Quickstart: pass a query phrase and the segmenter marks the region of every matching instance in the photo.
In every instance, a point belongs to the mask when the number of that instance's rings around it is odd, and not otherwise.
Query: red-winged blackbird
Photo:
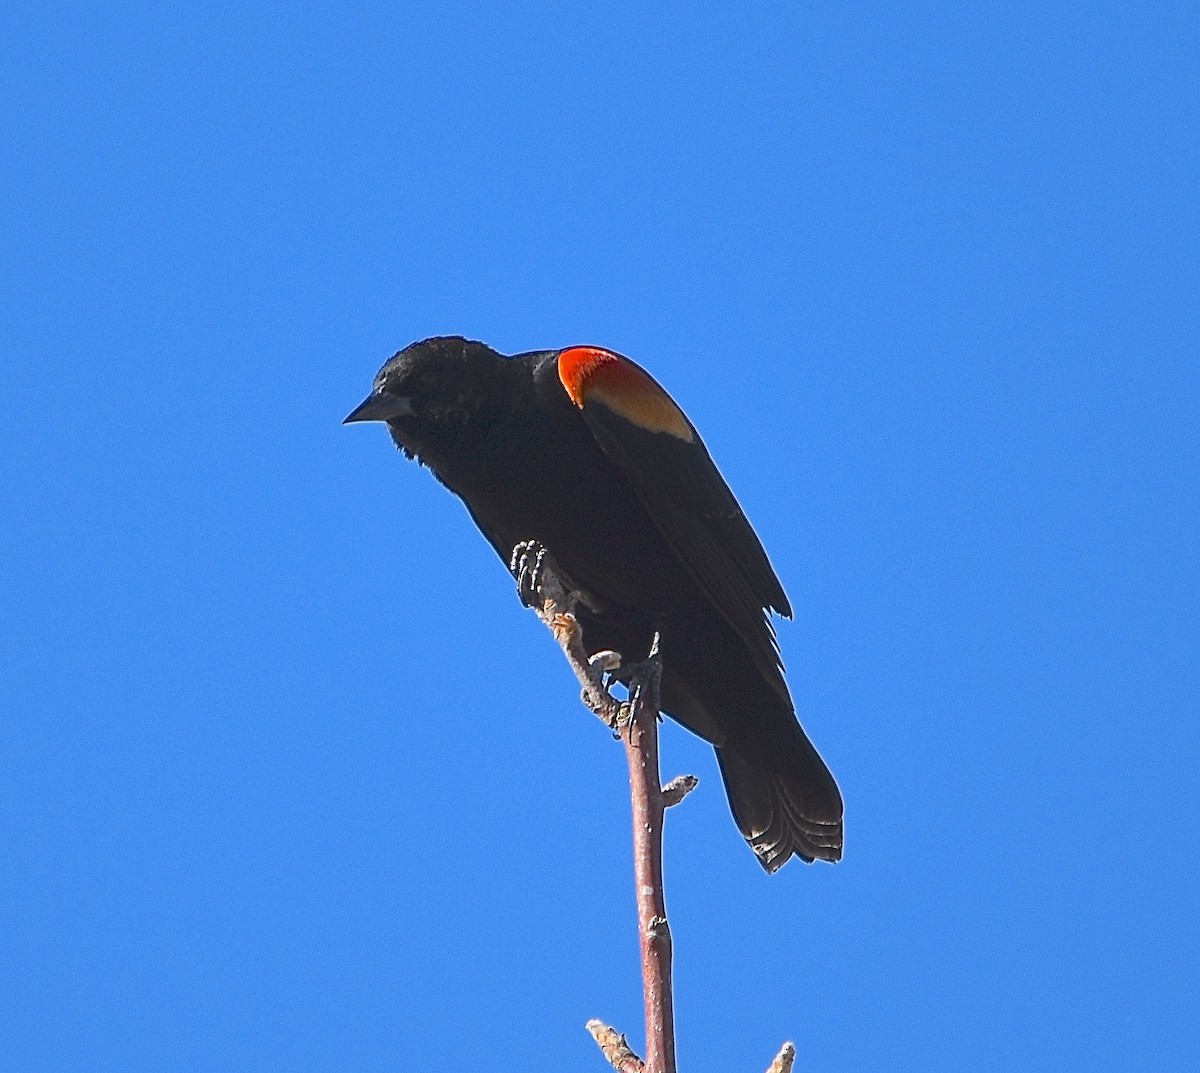
[[[773,872],[792,856],[836,861],[842,853],[842,801],[836,782],[794,716],[768,611],[791,617],[789,602],[760,543],[689,419],[649,374],[627,358],[602,349],[582,346],[505,357],[481,343],[446,336],[415,343],[391,358],[378,373],[372,393],[345,421],[386,421],[398,447],[424,464],[464,502],[472,518],[507,565],[516,544],[534,539],[551,551],[569,584],[583,595],[577,613],[589,651],[612,649],[629,657],[646,652],[656,629],[661,632],[663,710],[714,746],[736,823],[765,868]]]

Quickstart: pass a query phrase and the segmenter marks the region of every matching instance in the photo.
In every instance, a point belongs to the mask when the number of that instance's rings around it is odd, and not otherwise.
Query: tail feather
[[[784,769],[763,767],[736,750],[727,746],[717,749],[718,760],[735,822],[765,869],[773,873],[794,855],[807,862],[819,859],[833,862],[841,859],[843,842],[842,800],[836,785],[824,764],[815,753],[801,765]]]

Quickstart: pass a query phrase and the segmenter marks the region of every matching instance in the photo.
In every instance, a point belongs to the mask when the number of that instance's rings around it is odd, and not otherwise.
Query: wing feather
[[[647,512],[706,596],[742,638],[755,661],[787,695],[780,672],[779,649],[767,610],[791,617],[789,601],[755,532],[692,425],[658,383],[631,361],[612,355],[627,366],[607,372],[598,390],[580,390],[584,420],[603,450],[625,475]]]

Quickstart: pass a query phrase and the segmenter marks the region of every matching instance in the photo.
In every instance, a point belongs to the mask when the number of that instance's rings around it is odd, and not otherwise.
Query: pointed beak
[[[412,416],[414,412],[408,397],[384,393],[372,393],[343,420],[343,424],[368,421],[389,421],[396,418]]]

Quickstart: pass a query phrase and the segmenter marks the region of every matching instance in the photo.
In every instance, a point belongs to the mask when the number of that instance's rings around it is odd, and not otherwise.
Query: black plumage
[[[477,525],[507,565],[516,544],[535,539],[551,551],[569,581],[585,598],[577,613],[588,650],[613,649],[632,657],[646,651],[654,630],[660,630],[663,660],[662,701],[665,712],[715,746],[735,821],[763,865],[772,872],[790,858],[838,860],[842,851],[842,801],[836,782],[794,716],[768,611],[791,615],[788,599],[756,535],[690,422],[660,386],[639,366],[609,351],[578,347],[504,357],[483,344],[444,336],[414,344],[392,357],[378,373],[372,394],[345,420],[385,420],[398,447],[423,463],[464,502]]]

